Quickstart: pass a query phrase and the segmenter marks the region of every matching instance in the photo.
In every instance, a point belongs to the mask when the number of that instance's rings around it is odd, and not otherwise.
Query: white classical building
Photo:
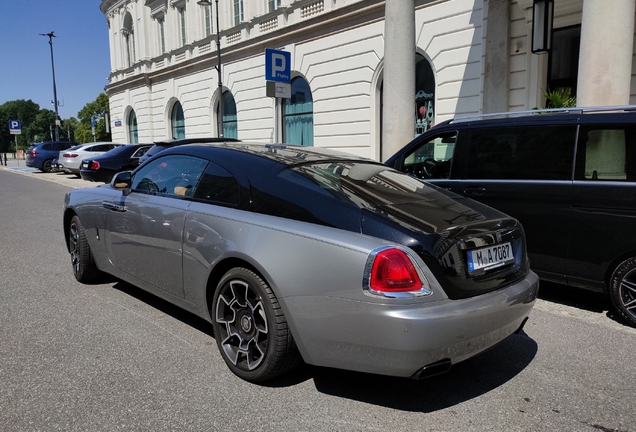
[[[386,0],[402,3],[411,15],[385,22],[385,0],[213,0],[206,2],[191,0],[103,0],[100,7],[107,19],[110,38],[111,72],[107,88],[114,142],[149,142],[183,137],[192,138],[222,135],[248,141],[279,142],[333,148],[380,160],[435,123],[460,115],[532,109],[545,106],[544,91],[569,86],[581,105],[625,105],[636,101],[633,61],[636,0],[546,0],[554,9],[553,30],[545,33],[552,43],[549,53],[533,54],[533,3],[538,0]],[[266,95],[265,50],[269,48],[291,53],[291,98],[279,99]],[[414,54],[402,56],[385,56],[385,36],[403,28],[400,19],[414,20]],[[385,74],[385,57],[390,57],[391,71],[400,71],[402,58],[412,63],[414,91],[410,96],[391,90],[385,96],[383,90],[398,73]],[[411,107],[404,138],[383,138],[383,122],[393,111],[383,113],[383,108],[397,105]],[[221,74],[218,70],[217,35],[221,51]],[[403,46],[413,46],[413,41],[406,41]],[[218,113],[221,97],[223,114]]]

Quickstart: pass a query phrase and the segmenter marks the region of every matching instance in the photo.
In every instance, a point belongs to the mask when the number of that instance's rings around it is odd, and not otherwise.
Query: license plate
[[[81,168],[88,168],[88,162],[82,162]]]
[[[514,258],[511,243],[506,243],[482,248],[470,251],[468,251],[467,255],[469,274],[479,270],[488,270],[507,265],[514,262]]]

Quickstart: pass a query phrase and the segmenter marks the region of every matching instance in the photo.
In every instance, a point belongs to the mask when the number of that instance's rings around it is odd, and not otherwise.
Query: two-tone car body
[[[185,144],[163,151],[133,171],[116,175],[110,185],[68,192],[64,207],[64,229],[76,279],[85,283],[105,272],[142,288],[210,321],[221,353],[232,372],[249,381],[262,381],[286,372],[302,360],[310,364],[395,376],[418,378],[444,371],[454,364],[482,352],[522,328],[535,302],[539,280],[529,267],[523,230],[517,221],[489,207],[426,184],[376,162],[343,153],[311,148],[240,143]]]

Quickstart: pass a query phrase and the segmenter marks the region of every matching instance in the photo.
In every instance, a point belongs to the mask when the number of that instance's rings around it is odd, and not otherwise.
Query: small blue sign
[[[19,133],[21,130],[21,124],[19,120],[10,120],[9,123],[9,128],[11,133]]]
[[[266,71],[265,75],[266,81],[271,81],[287,83],[291,82],[291,53],[286,51],[276,50],[267,48],[265,51],[265,63]]]

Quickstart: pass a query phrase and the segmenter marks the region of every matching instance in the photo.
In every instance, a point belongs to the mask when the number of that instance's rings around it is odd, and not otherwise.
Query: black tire
[[[97,268],[87,240],[84,228],[78,216],[74,216],[71,220],[68,231],[69,233],[69,249],[74,276],[79,282],[84,283],[94,282],[100,278],[102,274]]]
[[[213,301],[211,315],[214,328],[214,335],[221,355],[232,372],[239,377],[249,382],[263,382],[290,371],[300,363],[301,358],[282,311],[276,297],[266,282],[255,273],[245,268],[234,268],[226,273],[218,284]]]
[[[610,280],[610,296],[615,307],[620,316],[631,326],[636,327],[636,257],[631,257],[619,264],[614,271]]]
[[[53,160],[45,160],[43,163],[42,168],[41,170],[46,173],[50,173],[53,172],[52,161]]]

